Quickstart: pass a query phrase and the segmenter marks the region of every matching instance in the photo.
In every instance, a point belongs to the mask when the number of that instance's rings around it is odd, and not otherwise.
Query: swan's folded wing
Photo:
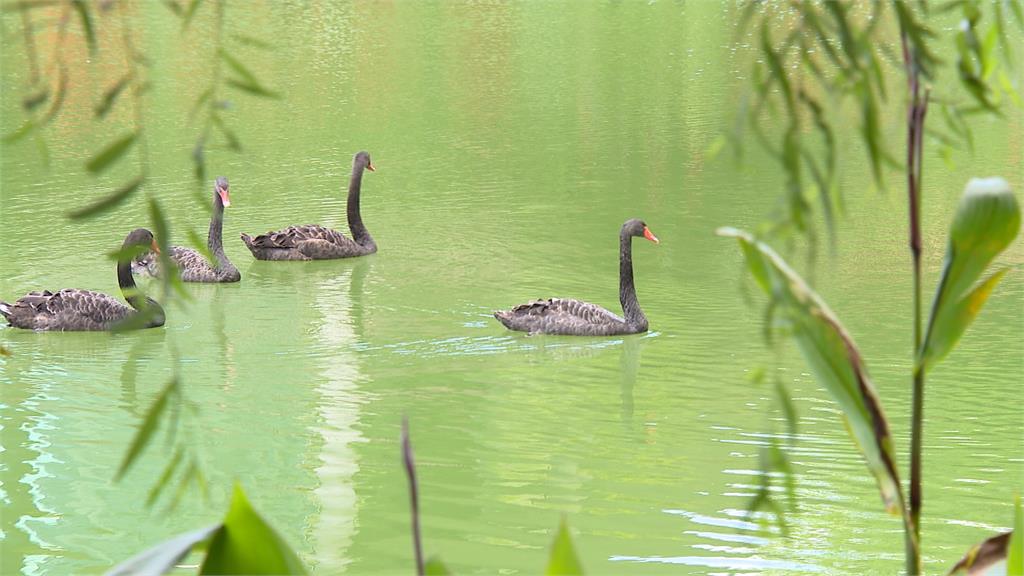
[[[299,243],[309,240],[323,240],[334,243],[342,244],[352,242],[340,232],[318,225],[303,225],[299,226],[290,226],[281,230],[257,236],[252,241],[252,246],[260,248],[296,248]]]
[[[105,326],[122,319],[130,312],[130,308],[113,297],[103,293],[78,289],[64,289],[52,295],[45,305],[46,312],[51,316],[65,318],[76,316],[101,326]]]

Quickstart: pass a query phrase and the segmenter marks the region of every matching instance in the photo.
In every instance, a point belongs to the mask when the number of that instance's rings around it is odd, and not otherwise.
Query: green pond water
[[[585,571],[592,574],[783,573],[892,574],[902,567],[902,525],[883,511],[876,487],[843,429],[836,406],[790,345],[776,352],[764,345],[762,303],[745,277],[736,243],[712,235],[718,225],[754,227],[776,208],[785,183],[776,165],[750,145],[743,164],[706,154],[750,88],[748,38],[735,38],[736,9],[712,2],[422,3],[232,2],[225,13],[225,46],[283,98],[269,101],[226,89],[224,116],[244,146],[237,154],[217,136],[207,154],[210,176],[229,176],[233,203],[225,215],[226,252],[243,274],[239,285],[189,286],[193,301],[168,305],[167,327],[128,334],[52,334],[0,328],[0,342],[12,355],[0,358],[2,574],[97,573],[168,536],[218,520],[236,479],[316,574],[412,572],[408,495],[398,445],[402,415],[409,418],[418,467],[425,548],[459,574],[538,573],[561,517],[568,519]],[[94,152],[131,128],[129,99],[102,121],[92,119],[93,106],[124,70],[117,9],[96,15],[98,54],[90,57],[74,19],[65,52],[72,88],[56,121],[45,131],[48,165],[32,138],[1,148],[0,297],[10,301],[33,289],[87,288],[118,294],[113,262],[106,258],[130,229],[150,223],[142,196],[96,219],[71,224],[64,215],[128,180],[137,171],[134,155],[95,178],[83,166]],[[1012,494],[1023,487],[1024,253],[1018,241],[999,261],[1014,266],[956,351],[928,377],[923,544],[928,572],[944,572],[968,546],[1010,525]],[[909,438],[911,292],[903,178],[888,173],[889,192],[876,191],[852,117],[842,138],[847,217],[840,221],[835,249],[820,251],[813,282],[861,345],[888,415],[904,472]],[[162,201],[178,244],[189,228],[205,235],[210,182],[195,184],[189,154],[202,126],[188,113],[213,76],[214,10],[203,4],[187,32],[161,3],[147,1],[127,11],[151,68],[143,115],[151,167],[147,190]],[[662,244],[634,241],[635,280],[651,333],[613,338],[530,337],[503,329],[490,312],[543,296],[575,297],[617,309],[617,229],[630,216],[645,219]],[[976,152],[958,151],[949,167],[930,143],[925,159],[925,282],[930,295],[940,272],[947,224],[969,176],[1001,175],[1022,191],[1022,110],[1010,109],[1003,119],[975,118]],[[175,511],[144,504],[169,455],[161,437],[119,484],[112,479],[145,411],[174,371],[174,352],[186,396],[199,410],[182,415],[209,486],[208,501],[191,488]],[[305,222],[345,229],[344,192],[354,152],[368,149],[378,170],[364,177],[362,209],[380,253],[348,261],[278,263],[254,261],[237,236]],[[786,428],[770,387],[748,381],[757,366],[776,372],[795,392],[800,439],[790,450],[797,477],[798,510],[789,515],[791,538],[781,538],[744,512],[760,480],[758,451]],[[18,128],[29,71],[18,12],[2,14],[2,133]],[[49,59],[59,7],[35,12],[42,60]],[[903,145],[903,105],[895,96],[887,106],[887,138],[897,150]],[[241,43],[238,33],[262,38],[272,50]]]

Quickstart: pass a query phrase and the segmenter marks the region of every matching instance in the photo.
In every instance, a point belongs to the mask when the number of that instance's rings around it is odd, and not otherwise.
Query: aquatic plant
[[[849,2],[792,2],[782,15],[762,9],[759,29],[761,60],[754,66],[755,97],[729,138],[739,147],[744,126],[750,125],[759,143],[773,155],[787,176],[784,212],[756,235],[727,227],[717,233],[739,240],[750,274],[769,297],[769,331],[782,329],[792,336],[817,378],[840,405],[849,430],[878,483],[886,509],[900,515],[904,525],[906,569],[909,574],[921,573],[920,524],[922,505],[922,449],[925,375],[952,350],[1007,270],[999,270],[977,283],[994,258],[1017,237],[1021,213],[1008,183],[1000,178],[974,179],[969,182],[951,227],[944,269],[924,328],[921,272],[922,235],[920,217],[925,119],[933,90],[928,83],[945,63],[933,53],[932,44],[939,35],[926,21],[934,15],[923,2],[916,8],[899,0],[862,6]],[[904,495],[886,418],[858,349],[834,312],[768,243],[803,233],[814,242],[812,205],[806,190],[815,191],[827,226],[832,231],[834,206],[843,204],[837,182],[838,160],[834,118],[848,99],[860,108],[861,132],[877,187],[884,188],[883,164],[901,168],[906,172],[913,293],[912,403],[909,496]],[[1012,13],[1020,28],[1024,28],[1021,3],[1016,0],[983,3],[971,0],[955,0],[942,6],[941,13],[959,10],[963,16],[954,34],[961,94],[944,95],[939,101],[950,134],[934,131],[949,162],[949,149],[961,140],[974,147],[966,115],[980,112],[998,114],[1003,100],[1019,101],[1013,85],[995,53],[999,44],[1006,59],[1012,56],[1006,12]],[[906,79],[908,92],[906,162],[902,167],[886,150],[879,123],[879,102],[887,98],[883,63],[897,65]],[[786,127],[777,145],[761,126],[765,114],[776,114],[783,109]],[[789,487],[793,483],[784,452],[775,449],[768,467],[785,473]],[[804,122],[811,118],[824,153],[802,140]],[[891,54],[883,40],[892,27],[898,30],[903,58]],[[752,508],[767,506],[780,511],[764,484],[752,503]],[[792,424],[796,421],[787,389],[778,383],[783,410]],[[744,30],[760,7],[752,1],[743,9]],[[984,8],[993,15],[983,19]]]

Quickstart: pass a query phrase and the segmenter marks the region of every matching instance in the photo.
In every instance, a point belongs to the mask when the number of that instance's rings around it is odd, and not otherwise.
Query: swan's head
[[[660,243],[659,239],[653,234],[642,220],[636,219],[630,219],[623,224],[622,231],[623,235],[629,237],[643,237],[657,244]]]
[[[214,190],[219,197],[223,206],[228,208],[231,204],[229,194],[229,183],[226,177],[221,176],[216,179]]]
[[[365,151],[360,151],[355,155],[354,160],[354,164],[357,165],[362,164],[368,171],[376,171],[371,161],[369,153]]]
[[[157,253],[161,253],[153,235],[148,229],[142,228],[138,228],[129,233],[124,242],[124,247],[132,247],[139,246],[146,247]]]

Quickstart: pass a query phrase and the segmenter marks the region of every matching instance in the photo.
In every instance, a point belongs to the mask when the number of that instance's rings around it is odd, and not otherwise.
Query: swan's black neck
[[[152,315],[147,323],[146,327],[162,326],[165,321],[165,314],[163,308],[154,300],[143,295],[136,285],[131,270],[131,260],[118,261],[117,270],[118,282],[126,301],[135,309],[140,312],[152,309]]]
[[[365,167],[365,162],[361,160],[356,160],[353,165],[353,169],[351,174],[347,204],[347,218],[350,230],[354,241],[363,246],[375,246],[374,241],[362,221],[360,210],[360,200],[361,182]]]
[[[637,299],[633,277],[633,269],[631,255],[631,244],[632,236],[622,230],[620,234],[620,300],[626,322],[642,331],[647,329],[648,321],[641,309]]]
[[[224,251],[222,240],[222,227],[224,210],[224,206],[220,195],[216,189],[214,190],[213,209],[208,235],[208,248],[211,254],[216,258],[218,271],[236,271],[236,269],[228,259]]]

